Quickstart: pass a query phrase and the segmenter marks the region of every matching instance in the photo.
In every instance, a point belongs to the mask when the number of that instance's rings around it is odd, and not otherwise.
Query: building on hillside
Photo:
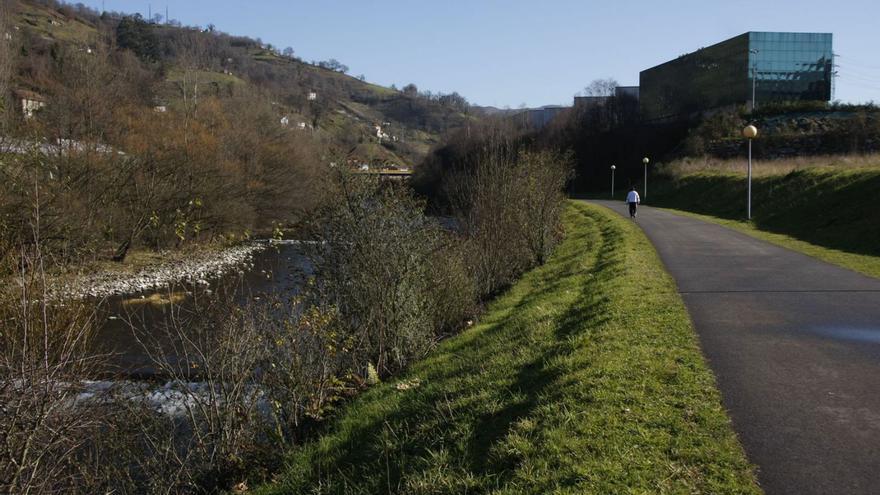
[[[831,95],[833,58],[831,33],[748,32],[741,35],[682,56],[641,72],[639,90],[640,110],[642,121],[666,121],[683,119],[712,109],[751,102],[754,87],[756,106],[769,102],[805,100],[816,101],[830,101]]]
[[[384,139],[389,139],[389,134],[382,129],[381,125],[377,124],[373,124],[376,132],[376,136],[379,140],[380,142]]]
[[[307,97],[308,101],[315,101],[317,98],[317,92],[311,91],[313,92],[309,92]]]
[[[16,101],[20,102],[20,107],[24,118],[29,119],[33,117],[35,113],[46,106],[46,101],[44,97],[39,94],[32,91],[24,90],[15,90],[13,93],[15,97]]]

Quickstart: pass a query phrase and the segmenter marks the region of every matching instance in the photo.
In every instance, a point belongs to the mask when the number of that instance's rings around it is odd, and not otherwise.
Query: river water
[[[136,337],[140,336],[142,341],[167,341],[167,333],[164,328],[171,315],[185,313],[196,305],[203,306],[207,300],[222,297],[231,304],[245,305],[253,301],[257,302],[272,299],[287,299],[299,293],[306,277],[311,274],[310,266],[302,251],[302,246],[294,243],[272,245],[253,254],[251,261],[224,275],[200,284],[179,284],[156,290],[114,296],[103,301],[98,312],[99,326],[95,340],[97,351],[109,355],[109,365],[102,373],[107,376],[134,378],[152,378],[155,373],[150,357]]]

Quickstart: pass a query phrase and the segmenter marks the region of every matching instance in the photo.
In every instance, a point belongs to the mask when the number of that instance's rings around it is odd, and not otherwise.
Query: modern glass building
[[[749,32],[640,72],[640,108],[642,119],[646,121],[678,120],[714,108],[751,102],[754,81],[756,106],[772,101],[811,100],[830,101],[831,95],[833,56],[831,33]]]

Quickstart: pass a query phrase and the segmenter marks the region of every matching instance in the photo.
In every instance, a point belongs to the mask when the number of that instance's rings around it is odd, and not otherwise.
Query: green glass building
[[[833,58],[831,33],[749,32],[640,72],[640,110],[643,121],[662,121],[682,119],[709,110],[725,106],[751,103],[754,82],[756,107],[766,102],[800,100],[829,101],[831,97]]]

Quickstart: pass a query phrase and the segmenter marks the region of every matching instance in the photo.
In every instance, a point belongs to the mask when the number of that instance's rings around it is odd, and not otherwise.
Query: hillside
[[[89,53],[105,51],[132,51],[141,63],[137,70],[144,71],[149,80],[141,95],[145,103],[168,108],[180,104],[184,99],[202,96],[232,97],[244,93],[258,93],[272,102],[278,125],[308,134],[353,162],[411,166],[419,162],[447,131],[461,126],[472,119],[466,101],[459,97],[450,100],[446,96],[399,91],[375,85],[341,72],[348,69],[336,61],[307,63],[293,56],[292,50],[283,50],[250,38],[230,35],[216,31],[210,25],[207,29],[149,22],[138,17],[114,13],[99,14],[86,8],[45,1],[18,0],[10,4],[11,36],[25,57],[14,72],[9,89],[26,90],[44,96],[49,106],[58,86],[64,84],[51,69],[63,50],[83,50]]]
[[[0,254],[29,235],[38,206],[45,246],[62,264],[112,260],[123,264],[132,250],[178,250],[190,244],[229,244],[277,230],[297,228],[336,195],[328,185],[333,167],[413,168],[447,133],[477,119],[466,100],[458,94],[432,94],[408,85],[400,91],[372,84],[344,73],[349,69],[336,60],[307,63],[294,56],[293,47],[281,50],[257,39],[218,32],[213,26],[199,28],[111,12],[102,12],[49,0],[10,0],[0,3],[0,225]]]

